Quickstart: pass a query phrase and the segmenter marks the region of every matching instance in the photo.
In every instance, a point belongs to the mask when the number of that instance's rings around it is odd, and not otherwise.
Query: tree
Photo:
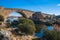
[[[11,24],[13,25],[11,26],[16,26],[20,23],[19,22],[18,20],[13,20]]]
[[[49,23],[52,24],[56,21],[53,20],[50,20]]]
[[[55,31],[51,31],[45,30],[44,34],[42,39],[45,40],[57,40],[57,32]]]
[[[57,38],[57,40],[60,40],[60,31],[58,31]]]
[[[35,25],[32,20],[27,19],[23,18],[20,18],[19,21],[20,22],[18,26],[18,27],[20,30],[21,31],[27,34],[33,35],[32,34],[34,33],[36,29],[35,30]]]
[[[1,14],[0,17],[0,23],[1,25],[4,20],[4,18]]]
[[[4,21],[4,18],[1,14],[0,17],[0,21]]]
[[[5,24],[9,27],[11,26],[11,20],[9,19],[7,19]]]
[[[36,33],[38,33],[43,29],[44,30],[47,26],[43,24],[36,24]]]

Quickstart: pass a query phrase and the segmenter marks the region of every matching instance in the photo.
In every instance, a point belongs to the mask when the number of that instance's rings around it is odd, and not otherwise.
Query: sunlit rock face
[[[11,32],[12,29],[6,29],[8,30],[4,29],[1,29],[0,32],[0,39],[3,40],[20,40],[20,36],[16,36],[13,34]]]
[[[3,30],[1,31],[0,32],[0,40],[9,40],[9,36],[8,38],[6,34],[5,36],[5,32]]]
[[[21,36],[20,36],[12,34],[11,30],[15,30],[13,29],[8,29],[10,28],[6,29],[0,29],[0,40],[32,40],[32,36],[25,36],[27,35],[23,36],[25,35]]]

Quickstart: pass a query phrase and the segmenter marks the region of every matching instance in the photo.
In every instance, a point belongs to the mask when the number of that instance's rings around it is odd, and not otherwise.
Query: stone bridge
[[[21,9],[12,8],[8,8],[0,7],[0,15],[1,15],[6,19],[10,13],[11,14],[13,12],[17,12],[21,14],[23,17],[28,18],[32,17],[32,14],[34,14],[34,12],[29,10]]]
[[[36,13],[36,12],[28,10],[15,8],[8,8],[0,7],[0,16],[1,14],[4,18],[5,20],[8,16],[8,15],[12,13],[12,12],[16,12],[21,14],[23,17],[27,18],[31,18],[35,20],[36,20],[36,18],[42,19],[40,18],[43,17],[45,18],[46,16],[54,18],[52,17],[54,16],[46,14],[39,12]],[[37,21],[38,21],[38,20],[37,19]]]

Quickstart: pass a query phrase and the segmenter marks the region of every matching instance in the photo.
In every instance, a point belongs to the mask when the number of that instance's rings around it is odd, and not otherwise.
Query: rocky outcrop
[[[33,37],[32,36],[29,36],[29,35],[27,36],[27,35],[23,35],[24,36],[14,35],[14,34],[13,35],[11,31],[12,29],[0,29],[0,40],[32,40]],[[15,30],[13,29],[13,30]]]

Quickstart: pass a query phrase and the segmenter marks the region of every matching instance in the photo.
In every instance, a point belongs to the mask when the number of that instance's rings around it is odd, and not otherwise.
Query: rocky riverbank
[[[28,35],[29,36],[23,35],[24,36],[14,35],[11,31],[15,29],[13,28],[3,28],[5,29],[0,29],[0,40],[32,40],[33,37]]]

